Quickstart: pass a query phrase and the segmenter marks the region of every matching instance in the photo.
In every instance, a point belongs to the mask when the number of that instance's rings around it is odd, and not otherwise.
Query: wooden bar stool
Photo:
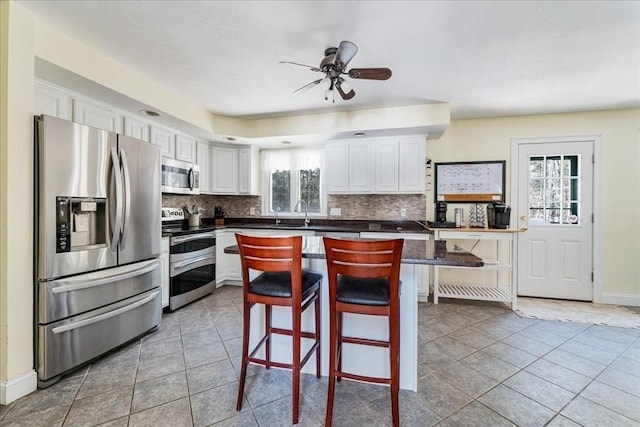
[[[241,258],[243,285],[243,337],[241,370],[236,409],[241,410],[243,399],[247,368],[249,362],[264,365],[268,370],[272,366],[291,369],[293,378],[292,391],[292,422],[297,425],[299,416],[299,403],[300,371],[315,350],[316,354],[316,376],[320,379],[320,285],[322,281],[322,274],[302,268],[302,236],[259,237],[236,234]],[[273,333],[292,336],[292,364],[271,361],[271,337]],[[249,352],[250,316],[251,308],[256,304],[263,304],[265,308],[265,333],[253,349]],[[291,306],[292,329],[275,328],[271,324],[272,306]],[[302,313],[312,305],[315,311],[315,332],[301,332]],[[301,337],[314,340],[313,345],[301,360]],[[264,343],[265,347],[265,359],[254,357]],[[261,272],[256,278],[250,280],[250,269]]]
[[[399,359],[400,337],[400,314],[399,310],[400,286],[399,276],[403,239],[366,241],[336,239],[325,237],[324,242],[328,272],[329,292],[329,334],[330,338],[328,392],[326,415],[326,426],[331,427],[336,379],[344,378],[390,385],[393,426],[399,427]],[[342,371],[342,343],[349,343],[389,348],[390,368],[390,378],[382,378],[359,375]],[[388,317],[389,331],[388,341],[343,336],[342,329],[343,313],[353,313]]]

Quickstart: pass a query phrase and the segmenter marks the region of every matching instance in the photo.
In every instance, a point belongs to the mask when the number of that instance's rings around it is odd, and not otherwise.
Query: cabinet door
[[[61,89],[43,82],[36,80],[34,87],[34,114],[39,115],[44,114],[63,119],[72,120],[72,96]]]
[[[97,128],[120,133],[122,132],[122,117],[120,113],[113,108],[107,105],[101,104],[91,100],[82,98],[77,98],[73,100],[73,121]]]
[[[370,141],[364,141],[362,142],[353,142],[349,143],[348,168],[348,172],[349,192],[358,193],[368,193],[372,192],[373,186],[373,156],[374,152],[372,148],[373,143]]]
[[[172,130],[155,125],[150,125],[150,142],[159,145],[161,148],[161,155],[165,157],[174,158],[175,152],[175,134]]]
[[[192,163],[196,163],[196,141],[194,138],[184,135],[177,134],[176,137],[175,159],[179,160]]]
[[[238,192],[241,194],[259,194],[258,188],[257,171],[257,150],[251,147],[244,147],[239,149],[238,150]]]
[[[401,192],[422,193],[425,191],[426,145],[425,137],[420,136],[400,140],[399,146],[399,177],[398,190]]]
[[[211,145],[207,142],[197,141],[196,146],[196,162],[200,167],[200,193],[211,193],[211,170],[212,166],[211,151]]]
[[[393,193],[398,191],[398,141],[392,140],[385,140],[383,141],[377,141],[375,145],[375,192],[380,193]]]
[[[240,256],[236,254],[228,254],[224,253],[224,248],[238,244],[234,234],[242,230],[218,230],[216,233],[216,280],[217,284],[225,280],[241,280],[241,265]]]
[[[237,149],[228,147],[223,147],[213,146],[212,151],[213,162],[212,179],[212,193],[236,193],[237,189]]]
[[[349,168],[348,159],[349,149],[348,144],[343,142],[344,143],[335,143],[327,144],[325,153],[326,157],[326,177],[327,193],[346,193],[349,189]]]
[[[131,137],[149,142],[149,127],[146,121],[141,119],[129,116],[124,116],[124,135]]]

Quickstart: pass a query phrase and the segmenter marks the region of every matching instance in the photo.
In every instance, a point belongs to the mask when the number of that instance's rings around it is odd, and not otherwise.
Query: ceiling
[[[561,1],[506,2],[458,1],[248,1],[45,1],[19,1],[53,26],[187,96],[192,101],[217,114],[245,118],[271,117],[324,112],[449,102],[453,119],[640,107],[640,1],[599,2]],[[394,73],[388,81],[350,80],[357,96],[346,102],[337,96],[335,103],[327,102],[320,86],[296,95],[292,91],[322,76],[303,67],[278,63],[283,60],[318,66],[325,48],[338,45],[343,40],[353,41],[360,49],[348,67],[389,67]]]

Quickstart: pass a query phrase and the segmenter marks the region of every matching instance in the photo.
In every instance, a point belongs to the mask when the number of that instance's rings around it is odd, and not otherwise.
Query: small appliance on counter
[[[447,208],[447,203],[443,201],[436,201],[435,206],[435,222],[428,221],[428,226],[434,228],[453,228],[456,226],[455,222],[448,222],[446,218]]]
[[[510,220],[511,208],[503,202],[492,202],[487,205],[487,219],[489,228],[502,229],[508,229],[510,225]]]

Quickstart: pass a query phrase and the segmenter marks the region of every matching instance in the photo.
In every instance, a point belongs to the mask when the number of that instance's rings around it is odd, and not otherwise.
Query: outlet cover
[[[406,217],[406,210],[407,209],[403,208],[401,209],[400,210],[400,216],[402,217]]]
[[[256,208],[254,207],[250,207],[250,215],[256,215]]]
[[[333,216],[340,216],[341,214],[341,209],[339,208],[330,208],[330,215]]]

